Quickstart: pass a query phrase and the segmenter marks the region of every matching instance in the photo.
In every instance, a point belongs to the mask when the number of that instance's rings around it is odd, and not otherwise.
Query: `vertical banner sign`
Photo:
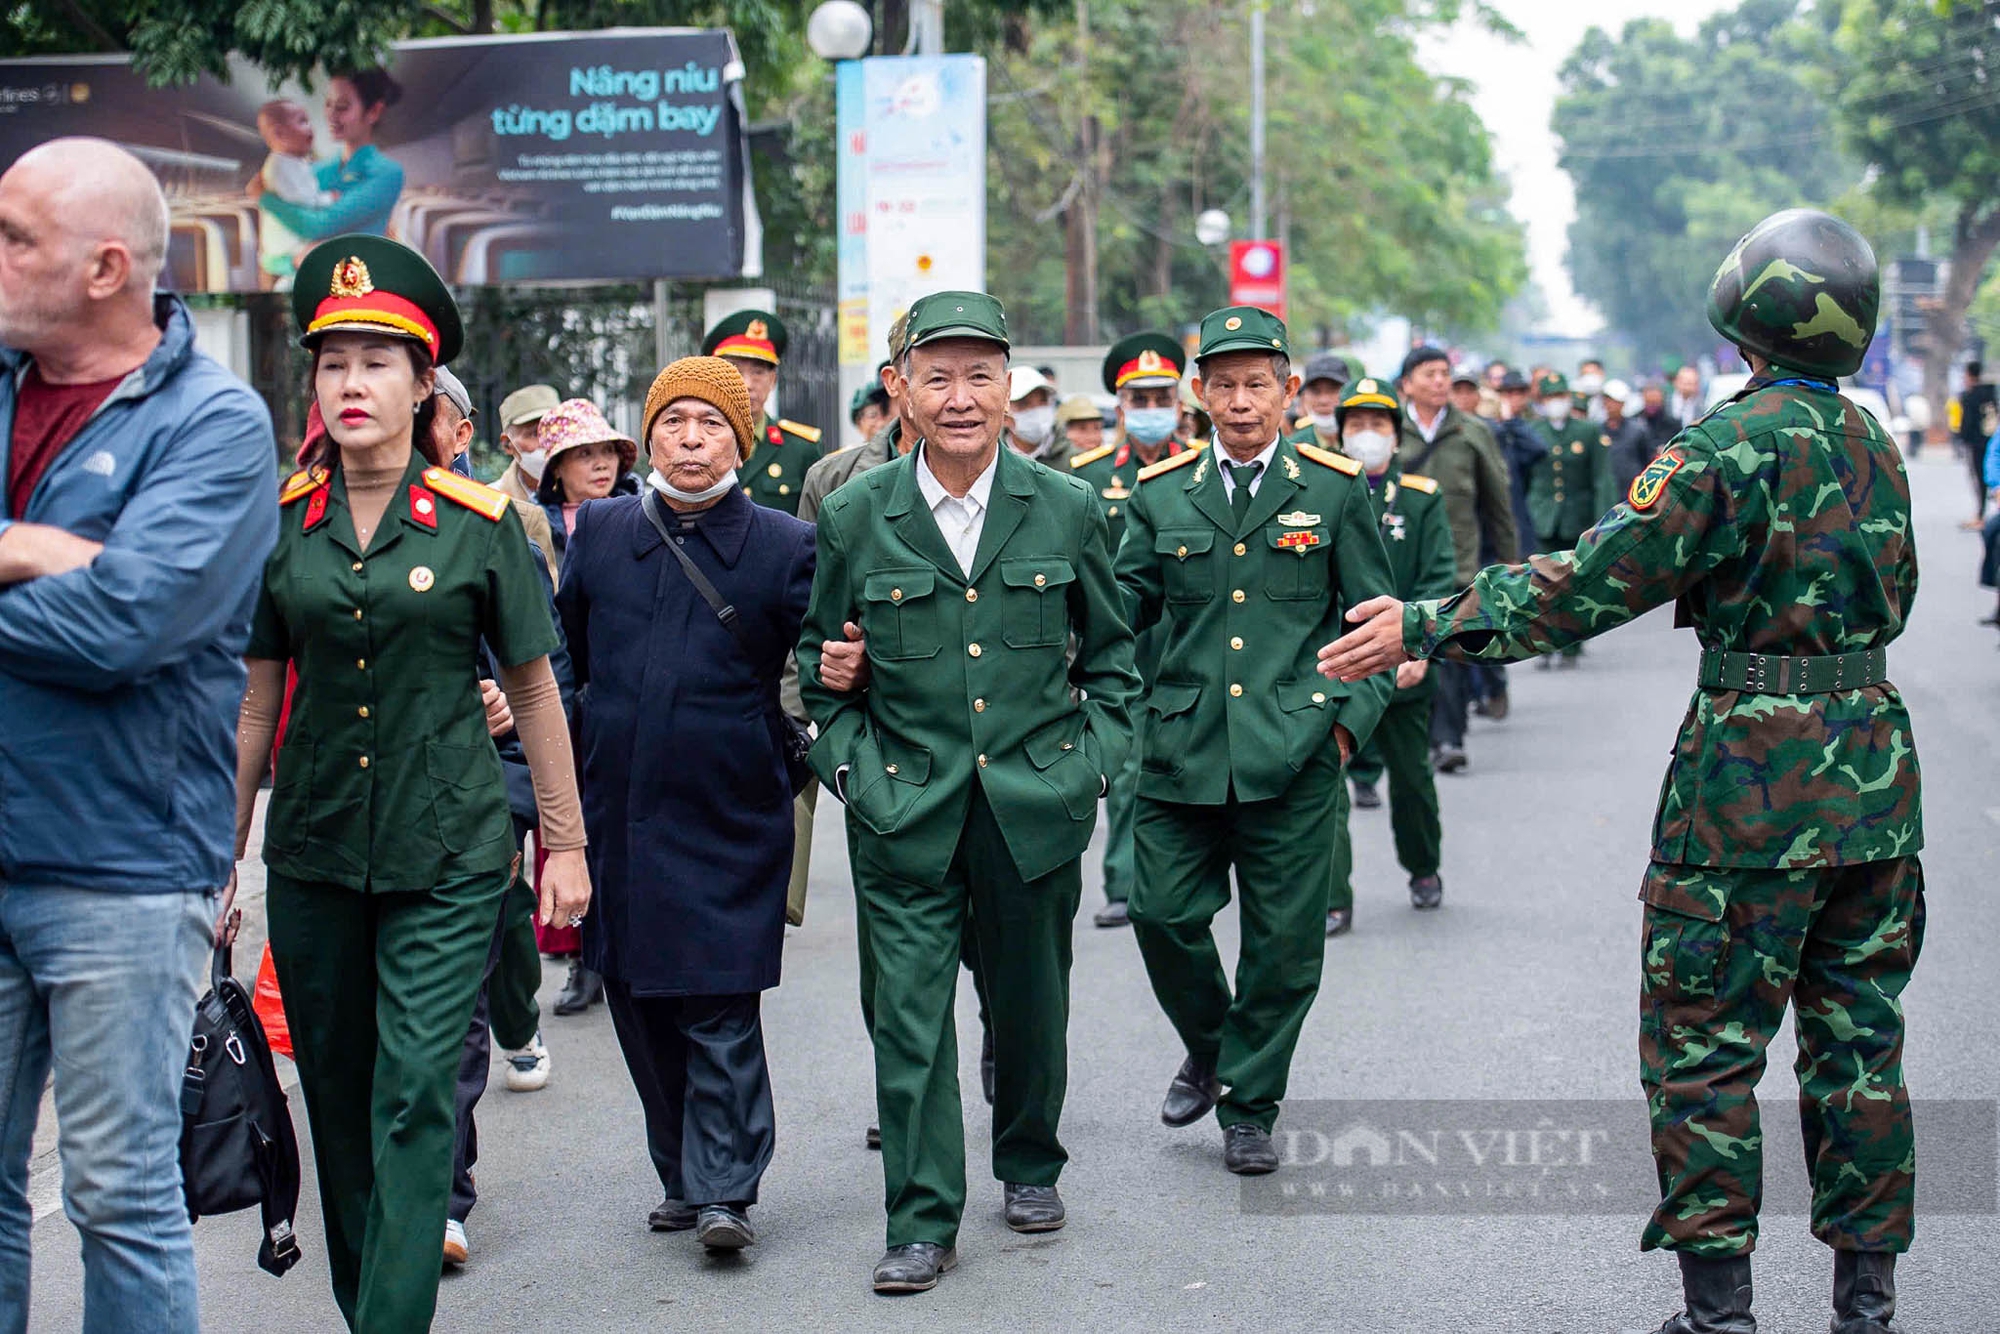
[[[978,56],[957,54],[940,56],[878,57],[841,64],[838,87],[841,349],[843,389],[849,391],[886,355],[886,331],[919,295],[942,289],[984,290],[985,282],[985,67]]]
[[[1262,307],[1282,319],[1286,317],[1284,252],[1282,242],[1271,240],[1232,241],[1230,251],[1230,304]]]

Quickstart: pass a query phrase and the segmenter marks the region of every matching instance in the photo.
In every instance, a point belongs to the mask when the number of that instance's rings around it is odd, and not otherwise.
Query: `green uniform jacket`
[[[1392,461],[1386,474],[1370,488],[1369,497],[1379,521],[1396,598],[1406,601],[1446,597],[1457,589],[1455,550],[1445,509],[1445,500],[1434,479],[1405,473]],[[1399,688],[1393,693],[1396,701],[1426,698],[1435,691],[1435,674],[1427,671],[1422,681],[1406,689]]]
[[[786,421],[767,423],[760,419],[753,433],[754,445],[749,457],[740,465],[739,472],[745,493],[758,504],[796,516],[807,472],[821,457],[820,433],[817,429]]]
[[[856,474],[882,465],[898,454],[901,431],[901,421],[892,417],[889,424],[864,443],[826,455],[808,468],[798,501],[796,517],[816,523],[819,510],[826,497]]]
[[[1530,419],[1528,425],[1550,449],[1532,465],[1527,481],[1527,504],[1536,532],[1532,535],[1542,550],[1567,548],[1616,501],[1607,438],[1598,424],[1574,415],[1559,428],[1542,418]]]
[[[1072,454],[1067,463],[1073,474],[1088,484],[1099,497],[1109,525],[1110,548],[1115,557],[1121,543],[1125,525],[1124,510],[1137,486],[1138,473],[1146,465],[1129,442],[1120,435],[1101,447],[1080,455]],[[1160,458],[1176,456],[1191,449],[1202,449],[1202,444],[1189,446],[1170,438],[1164,446]]]
[[[1024,880],[1033,880],[1080,856],[1092,835],[1099,798],[1131,746],[1131,703],[1139,688],[1130,633],[1121,610],[1100,505],[1084,484],[1002,447],[970,578],[961,572],[916,484],[916,451],[860,475],[828,497],[819,512],[819,563],[797,657],[803,700],[821,730],[810,759],[823,784],[840,793],[835,772],[846,766],[845,797],[851,819],[879,838],[873,855],[896,875],[932,883],[945,874],[964,827],[973,782],[981,785]],[[871,680],[859,693],[836,694],[819,680],[820,649],[852,619],[865,633]],[[1078,641],[1073,665],[1066,654],[1072,632]]]
[[[1167,638],[1147,702],[1139,793],[1154,800],[1209,805],[1277,798],[1341,723],[1360,744],[1370,734],[1392,691],[1387,676],[1345,686],[1317,675],[1316,651],[1341,633],[1345,608],[1393,590],[1389,567],[1358,464],[1314,450],[1345,467],[1301,456],[1298,445],[1281,441],[1240,525],[1234,522],[1212,448],[1178,458],[1141,482],[1130,505],[1117,571],[1134,627],[1140,631],[1164,621]]]
[[[1406,408],[1396,456],[1397,465],[1408,471],[1435,478],[1445,499],[1456,552],[1458,586],[1468,584],[1481,566],[1482,532],[1490,540],[1498,560],[1511,563],[1533,535],[1515,533],[1511,484],[1505,460],[1486,423],[1447,404],[1433,444],[1427,444]]]
[[[1409,603],[1404,620],[1404,645],[1414,655],[1508,661],[1556,650],[1608,630],[1677,598],[1680,623],[1694,626],[1704,647],[1770,654],[1829,655],[1879,648],[1899,636],[1914,600],[1917,580],[1906,466],[1872,416],[1829,391],[1755,381],[1737,398],[1679,434],[1573,551],[1533,557],[1525,566],[1488,568],[1464,591],[1442,603]],[[1680,731],[1656,816],[1652,852],[1655,861],[1718,867],[1795,869],[1852,864],[1915,854],[1923,844],[1918,766],[1907,711],[1896,687],[1886,683],[1861,689],[1790,697],[1697,688]]]
[[[288,485],[277,547],[267,563],[246,657],[293,662],[298,673],[266,821],[265,861],[276,875],[367,891],[428,890],[447,879],[505,869],[517,852],[500,759],[487,730],[478,681],[478,648],[482,637],[505,666],[518,666],[550,653],[558,643],[540,574],[512,501],[493,489],[427,465],[415,454],[367,552],[359,552],[340,469],[317,487],[303,474]]]

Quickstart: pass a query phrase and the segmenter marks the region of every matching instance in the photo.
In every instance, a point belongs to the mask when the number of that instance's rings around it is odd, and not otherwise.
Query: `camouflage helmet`
[[[1790,209],[1769,216],[1743,237],[1718,269],[1709,292],[1707,313],[1710,324],[1731,343],[1786,369],[1827,376],[1849,375],[1859,368],[1877,326],[1880,286],[1876,257],[1868,242],[1847,223],[1816,209]]]

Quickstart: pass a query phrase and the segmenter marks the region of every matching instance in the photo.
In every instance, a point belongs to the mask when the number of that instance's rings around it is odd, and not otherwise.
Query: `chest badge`
[[[427,566],[419,565],[412,568],[408,577],[408,582],[411,589],[419,593],[427,592],[434,586],[435,580],[434,572]]]
[[[1388,513],[1383,516],[1383,522],[1388,529],[1391,539],[1397,541],[1406,541],[1405,516],[1395,513]]]
[[[1277,516],[1277,523],[1287,527],[1309,527],[1320,524],[1322,520],[1322,516],[1318,514],[1307,513],[1302,511],[1295,511]]]
[[[1310,530],[1292,530],[1281,534],[1274,540],[1277,548],[1294,550],[1302,557],[1308,554],[1309,550],[1322,544],[1322,540],[1319,534]]]
[[[1111,486],[1102,489],[1101,494],[1106,500],[1118,500],[1128,498],[1131,494],[1124,484],[1122,480],[1114,476]]]
[[[1281,460],[1288,480],[1299,481],[1302,475],[1301,470],[1296,460],[1289,455],[1283,455]]]

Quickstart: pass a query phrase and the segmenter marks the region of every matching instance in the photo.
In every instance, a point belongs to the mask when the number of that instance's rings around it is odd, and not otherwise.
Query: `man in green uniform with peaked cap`
[[[1387,555],[1396,597],[1408,599],[1446,596],[1455,589],[1455,546],[1436,480],[1404,471],[1395,456],[1402,408],[1389,383],[1364,377],[1339,399],[1335,429],[1344,454],[1361,463]],[[1417,662],[1397,669],[1394,694],[1353,768],[1371,760],[1373,771],[1388,773],[1391,826],[1399,862],[1408,874],[1413,908],[1436,909],[1442,900],[1440,808],[1429,753],[1432,684],[1426,663]],[[1343,934],[1353,922],[1352,852],[1345,790],[1336,817],[1333,881],[1326,922],[1327,936]]]
[[[1568,381],[1559,373],[1546,373],[1536,383],[1536,414],[1527,424],[1549,450],[1534,462],[1527,477],[1526,502],[1534,526],[1535,550],[1543,552],[1568,551],[1617,498],[1611,486],[1611,460],[1597,425],[1576,408]],[[1582,651],[1580,643],[1564,647],[1559,660],[1564,668],[1575,668]],[[1550,666],[1551,655],[1541,657],[1542,667]]]
[[[845,802],[860,929],[873,956],[873,1040],[889,1246],[872,1279],[881,1293],[930,1289],[953,1264],[966,1187],[953,996],[968,912],[995,1043],[993,1159],[1007,1225],[1020,1233],[1056,1230],[1067,1218],[1056,1184],[1067,1157],[1057,1133],[1067,1079],[1068,978],[1081,869],[1101,798],[1131,742],[1130,704],[1139,687],[1098,501],[1081,482],[1003,446],[1009,340],[1001,303],[982,292],[937,292],[911,306],[895,394],[920,439],[912,452],[863,473],[827,497],[818,514],[819,566],[798,654],[802,694],[821,730],[811,756],[815,772]]]
[[[1117,434],[1111,442],[1071,458],[1068,466],[1099,495],[1110,527],[1111,550],[1116,554],[1124,532],[1124,512],[1143,468],[1201,445],[1185,446],[1173,438],[1179,420],[1178,389],[1186,358],[1180,342],[1164,332],[1138,332],[1111,346],[1101,366],[1104,389],[1118,397]],[[1102,872],[1107,905],[1093,916],[1097,927],[1114,928],[1129,924],[1129,899],[1134,873],[1133,828],[1140,746],[1135,742],[1120,773],[1114,777],[1106,801],[1106,847]],[[1163,635],[1157,625],[1135,637],[1135,664],[1143,681],[1149,686],[1157,666]],[[1135,712],[1135,730],[1142,719]]]
[[[1838,394],[1837,377],[1856,371],[1876,327],[1880,291],[1874,252],[1855,230],[1827,214],[1798,208],[1767,217],[1725,259],[1709,290],[1709,322],[1750,361],[1752,381],[1731,400],[1680,433],[1575,549],[1481,571],[1466,590],[1440,603],[1382,600],[1349,613],[1364,625],[1322,651],[1322,671],[1350,682],[1413,658],[1516,660],[1603,633],[1669,600],[1703,645],[1698,681],[1662,793],[1645,881],[1640,1056],[1662,1197],[1640,1244],[1677,1251],[1687,1309],[1662,1326],[1663,1334],[1746,1334],[1753,1329],[1749,1256],[1757,1240],[1762,1144],[1753,1090],[1788,1003],[1793,1007],[1813,1234],[1835,1250],[1833,1334],[1887,1334],[1894,1311],[1893,1262],[1913,1238],[1914,1136],[1901,1063],[1904,1023],[1899,999],[1919,954],[1925,918],[1920,787],[1909,713],[1887,674],[1886,646],[1901,633],[1917,590],[1908,480],[1900,452],[1872,416]]]
[[[1217,1110],[1226,1168],[1240,1174],[1270,1173],[1279,1165],[1271,1137],[1299,1033],[1319,987],[1334,845],[1327,828],[1340,797],[1343,764],[1378,721],[1391,692],[1387,678],[1347,687],[1325,683],[1313,671],[1314,652],[1345,610],[1394,587],[1359,463],[1283,437],[1284,411],[1298,387],[1284,322],[1254,306],[1212,312],[1201,324],[1196,384],[1216,432],[1213,448],[1160,460],[1140,473],[1117,566],[1134,629],[1163,631],[1158,670],[1146,702],[1135,827],[1137,872],[1128,909],[1150,981],[1186,1052],[1160,1112],[1166,1125],[1187,1126]],[[1210,927],[1229,899],[1232,868],[1240,895],[1241,947],[1233,992]]]
[[[755,502],[796,516],[806,472],[823,454],[821,429],[784,419],[768,421],[764,410],[776,387],[778,370],[789,342],[787,326],[772,312],[748,309],[726,316],[710,329],[702,341],[701,354],[724,357],[742,374],[756,412],[752,446],[740,464],[739,475],[746,493]]]

